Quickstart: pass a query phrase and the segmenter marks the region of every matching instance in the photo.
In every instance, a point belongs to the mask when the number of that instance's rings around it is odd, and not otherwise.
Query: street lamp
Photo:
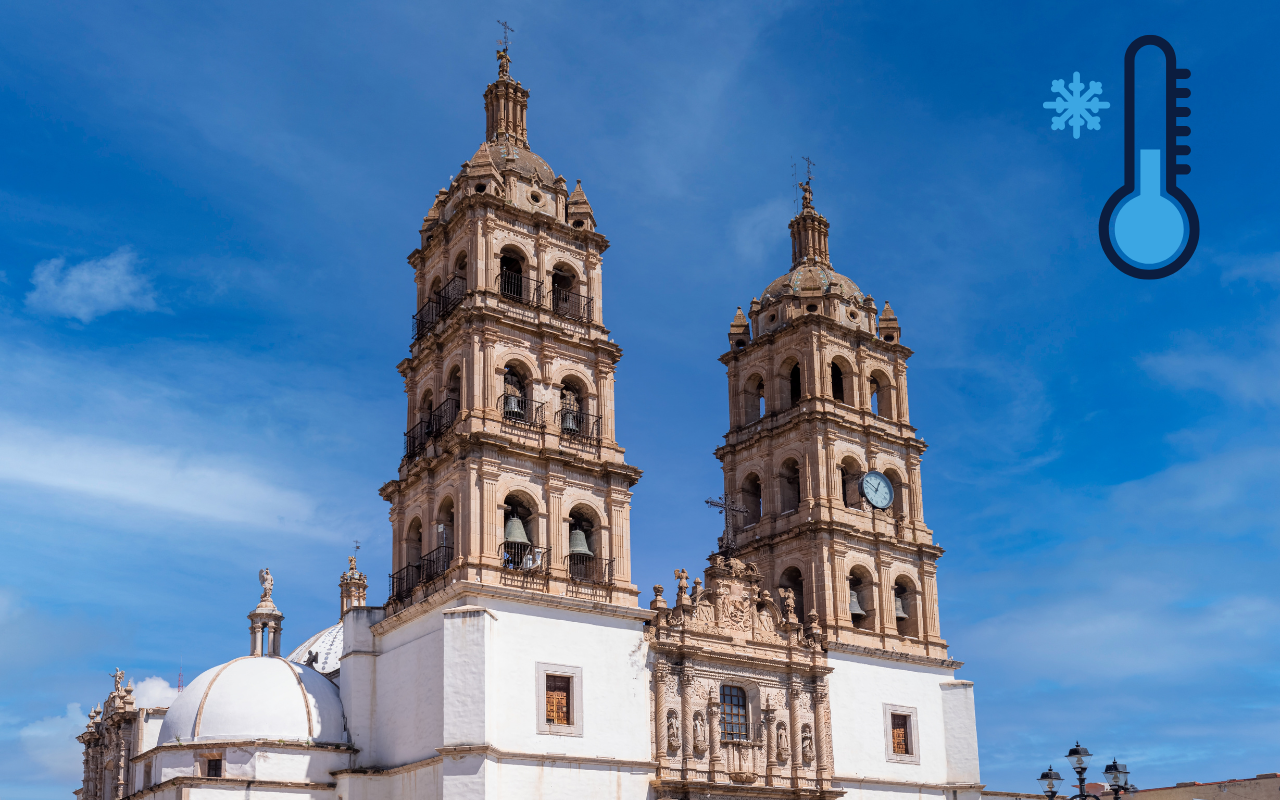
[[[1066,757],[1070,766],[1077,774],[1079,792],[1066,800],[1101,800],[1098,796],[1087,792],[1086,787],[1085,776],[1092,754],[1078,743],[1068,751]],[[1113,795],[1113,800],[1119,800],[1122,794],[1135,792],[1137,788],[1128,783],[1129,773],[1126,766],[1114,760],[1103,771]],[[1061,776],[1051,767],[1041,774],[1038,780],[1048,800],[1055,800],[1063,783]]]

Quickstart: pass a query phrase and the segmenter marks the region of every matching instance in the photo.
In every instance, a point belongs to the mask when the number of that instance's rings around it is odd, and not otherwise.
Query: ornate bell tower
[[[602,256],[610,242],[595,230],[595,217],[580,184],[572,191],[528,145],[528,90],[511,78],[506,48],[498,52],[499,76],[485,91],[486,140],[447,187],[439,190],[420,231],[421,245],[408,257],[418,291],[410,356],[398,365],[408,399],[404,453],[397,478],[381,488],[389,503],[394,545],[389,614],[462,581],[493,584],[635,606],[637,592],[630,579],[629,500],[640,471],[626,464],[614,432],[613,372],[622,353],[602,323]]]
[[[750,303],[749,320],[740,308],[729,328],[730,350],[720,358],[728,370],[731,426],[716,454],[723,464],[726,496],[745,509],[721,541],[721,554],[757,564],[767,584],[795,592],[798,616],[808,625],[819,624],[832,641],[946,658],[946,644],[940,634],[935,573],[941,553],[922,517],[920,459],[926,447],[909,422],[906,369],[912,351],[900,343],[900,325],[887,303],[879,316],[874,300],[832,268],[828,248],[828,221],[814,210],[808,182],[804,183],[803,211],[791,221],[792,267]]]

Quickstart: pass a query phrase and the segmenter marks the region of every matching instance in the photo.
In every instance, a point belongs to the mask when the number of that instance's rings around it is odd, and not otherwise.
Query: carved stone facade
[[[596,231],[593,213],[580,184],[572,191],[528,146],[526,114],[529,91],[511,78],[505,50],[499,52],[500,76],[485,92],[487,139],[435,199],[420,231],[421,245],[409,257],[419,296],[410,356],[399,365],[408,399],[406,447],[398,478],[383,487],[394,535],[392,604],[412,604],[456,581],[493,583],[634,606],[638,593],[630,581],[630,491],[641,473],[624,462],[624,451],[615,440],[613,374],[622,352],[602,323],[602,255],[609,241]]]
[[[819,630],[807,630],[772,597],[755,565],[715,554],[691,593],[683,570],[677,571],[678,589],[672,608],[659,596],[650,606],[657,612],[646,633],[653,656],[653,717],[655,731],[666,731],[654,741],[658,774],[654,783],[658,798],[735,796],[749,786],[753,797],[838,797],[844,792],[831,789],[830,717],[826,676],[830,673]],[[728,732],[722,720],[722,693],[726,686],[741,690],[745,698],[746,732]]]
[[[748,511],[721,552],[758,564],[767,586],[794,589],[802,617],[813,612],[834,641],[946,659],[948,647],[939,630],[935,562],[942,554],[922,516],[920,459],[926,447],[910,424],[906,372],[911,350],[901,344],[899,323],[887,303],[878,320],[875,301],[832,267],[828,250],[828,222],[815,211],[807,183],[803,211],[791,221],[793,267],[750,303],[749,321],[740,308],[729,331],[730,350],[719,359],[727,366],[731,426],[716,454],[723,464],[726,495]],[[860,492],[861,477],[872,470],[885,474],[895,490],[891,506],[876,509]]]
[[[145,724],[164,717],[166,709],[135,708],[132,681],[122,687],[123,673],[118,669],[114,675],[114,688],[103,704],[91,710],[86,730],[76,738],[84,746],[82,787],[73,793],[81,800],[118,800],[133,794],[144,785],[135,779],[132,758],[144,749],[142,735]]]

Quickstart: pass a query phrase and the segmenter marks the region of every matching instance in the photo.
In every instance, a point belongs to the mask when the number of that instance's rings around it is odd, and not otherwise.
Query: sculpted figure
[[[802,759],[807,762],[812,762],[815,755],[811,730],[809,726],[805,725],[802,729]]]
[[[786,763],[790,757],[790,741],[787,728],[786,723],[780,722],[777,727],[777,758],[780,763]]]
[[[695,712],[693,722],[694,746],[695,751],[699,753],[704,752],[707,748],[706,730],[704,721],[701,712]]]
[[[788,621],[794,620],[795,605],[794,592],[788,588],[779,588],[779,595],[782,601],[782,610],[784,619]]]
[[[260,600],[270,600],[273,586],[273,579],[268,568],[260,569],[259,577],[260,583],[263,587],[263,591]]]
[[[668,712],[666,733],[667,743],[667,749],[670,751],[676,751],[680,749],[680,735],[675,711]]]

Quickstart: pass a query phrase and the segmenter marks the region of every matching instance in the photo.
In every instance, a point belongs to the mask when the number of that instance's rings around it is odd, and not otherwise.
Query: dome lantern
[[[277,608],[271,598],[273,586],[273,579],[268,569],[260,569],[259,578],[263,589],[258,606],[247,617],[250,621],[251,643],[250,656],[261,656],[266,655],[279,657],[283,615]],[[264,648],[263,637],[266,633],[266,643]]]

